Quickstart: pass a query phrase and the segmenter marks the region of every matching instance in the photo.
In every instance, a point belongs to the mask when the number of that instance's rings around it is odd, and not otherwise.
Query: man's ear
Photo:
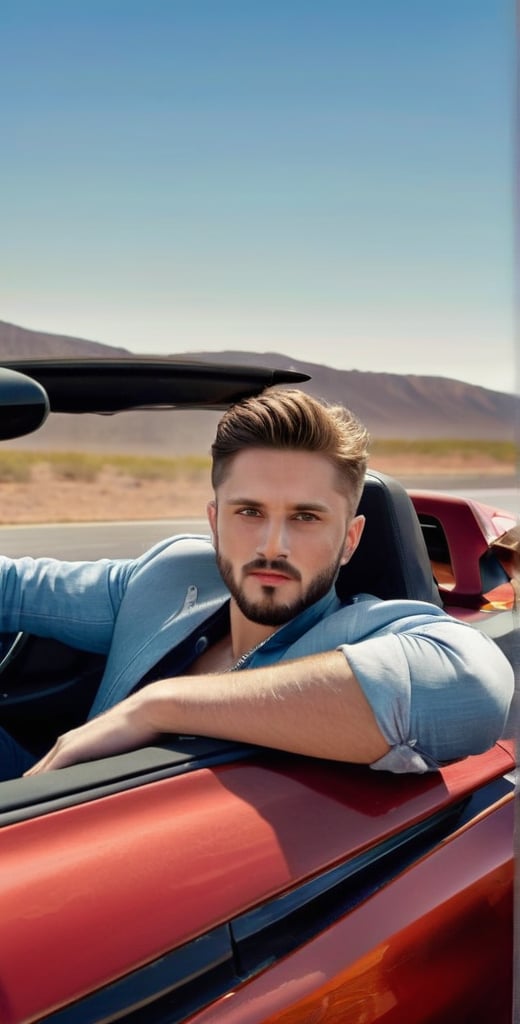
[[[344,551],[343,557],[341,561],[341,565],[345,565],[349,561],[359,544],[365,525],[365,518],[362,514],[353,518],[348,528],[345,540]]]
[[[216,546],[217,524],[217,504],[214,498],[207,503],[207,515],[212,537],[213,545]]]

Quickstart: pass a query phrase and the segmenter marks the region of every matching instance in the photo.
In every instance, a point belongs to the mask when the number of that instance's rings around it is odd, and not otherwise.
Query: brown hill
[[[502,440],[516,440],[520,418],[520,400],[518,396],[493,391],[448,378],[343,370],[298,360],[278,353],[231,351],[176,353],[171,359],[190,359],[291,368],[310,374],[312,379],[305,387],[312,393],[333,401],[345,402],[365,422],[374,438],[452,438]],[[26,448],[86,448],[92,450],[109,449],[115,451],[196,453],[208,451],[218,413],[144,413],[134,412],[113,417],[107,424],[107,418],[91,416],[52,416],[43,430],[16,443]],[[0,360],[12,358],[57,358],[113,357],[133,355],[129,350],[80,339],[38,332],[0,322]]]
[[[110,346],[100,343],[71,337],[35,331],[5,322],[0,321],[0,359],[41,358],[96,358],[126,356],[132,355],[129,350]]]
[[[192,353],[192,358],[211,359],[220,362],[258,363],[280,368],[290,368],[309,374],[312,380],[302,388],[329,401],[341,402],[350,407],[369,428],[373,436],[379,438],[452,438],[502,440],[515,440],[520,420],[520,398],[516,395],[503,393],[444,377],[409,375],[338,369],[294,359],[275,353],[251,353],[225,351],[217,353]]]

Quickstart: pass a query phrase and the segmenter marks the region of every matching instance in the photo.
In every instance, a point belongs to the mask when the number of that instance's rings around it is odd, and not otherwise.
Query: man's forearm
[[[263,668],[238,672],[166,679],[150,684],[102,714],[60,737],[50,751],[25,774],[30,775],[124,752],[154,742],[161,733],[204,735],[276,748],[306,755],[360,763],[373,763],[390,749],[378,727],[370,707],[343,654],[335,651]]]
[[[297,753],[361,763],[371,763],[384,755],[389,748],[377,724],[369,704],[342,653],[334,651],[267,667],[239,672],[167,679],[151,684],[135,695],[132,712],[137,723],[158,732],[167,732],[208,735],[288,750]]]

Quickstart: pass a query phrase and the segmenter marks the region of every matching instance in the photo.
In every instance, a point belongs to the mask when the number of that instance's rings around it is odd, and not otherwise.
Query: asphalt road
[[[134,557],[144,552],[155,543],[166,537],[182,533],[209,533],[207,521],[203,519],[174,519],[156,521],[65,524],[27,525],[11,527],[0,527],[0,553],[14,557],[23,555],[46,556],[67,560],[84,559],[95,559],[105,557]]]
[[[172,519],[159,521],[36,525],[32,526],[0,527],[0,553],[14,557],[24,555],[57,557],[66,560],[83,559],[94,559],[104,557],[135,557],[163,538],[181,533],[208,533],[206,519]],[[520,510],[519,490],[508,488],[494,490],[486,489],[455,492],[518,514]]]

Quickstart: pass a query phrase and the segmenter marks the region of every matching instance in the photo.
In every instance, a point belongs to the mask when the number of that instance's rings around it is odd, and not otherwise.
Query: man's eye
[[[307,522],[311,522],[318,521],[318,517],[315,513],[309,512],[300,512],[296,514],[295,518],[300,521]]]
[[[256,517],[260,515],[260,511],[256,508],[246,507],[245,508],[241,508],[237,510],[238,514],[245,517]]]

